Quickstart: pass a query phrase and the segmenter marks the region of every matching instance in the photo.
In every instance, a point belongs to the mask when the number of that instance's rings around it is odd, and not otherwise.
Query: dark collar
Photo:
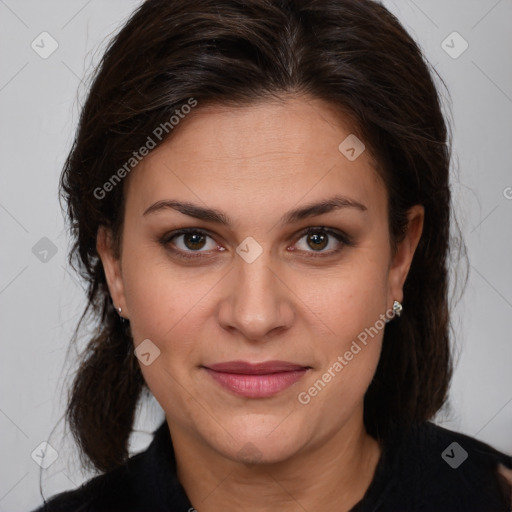
[[[193,509],[184,489],[180,483],[177,476],[176,463],[174,451],[168,426],[165,420],[154,433],[154,437],[148,448],[144,453],[144,461],[143,480],[139,485],[152,495],[150,499],[156,503],[163,510],[181,511],[186,512]]]

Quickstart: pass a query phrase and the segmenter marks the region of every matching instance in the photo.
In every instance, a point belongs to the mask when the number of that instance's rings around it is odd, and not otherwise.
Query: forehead
[[[266,101],[242,107],[220,106],[197,106],[192,113],[185,117],[170,138],[144,158],[130,175],[127,185],[127,202],[140,213],[154,201],[178,196],[184,200],[237,206],[241,207],[251,204],[272,205],[275,210],[282,203],[296,203],[302,199],[306,202],[339,192],[361,202],[363,198],[375,202],[377,194],[386,196],[384,186],[375,170],[374,162],[368,151],[364,151],[352,162],[339,149],[340,144],[354,136],[353,128],[343,116],[331,106],[320,100],[302,97],[276,101]]]

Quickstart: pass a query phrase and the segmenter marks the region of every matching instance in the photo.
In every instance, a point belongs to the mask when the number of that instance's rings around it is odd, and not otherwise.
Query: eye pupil
[[[313,241],[314,246],[310,246],[311,248],[316,249],[324,249],[327,244],[327,236],[326,234],[321,232],[316,232],[318,233],[313,233],[309,235],[308,239],[308,243],[311,241]]]
[[[195,250],[200,249],[204,246],[205,236],[201,234],[197,233],[192,233],[190,234],[185,234],[184,237],[184,242],[188,249]]]

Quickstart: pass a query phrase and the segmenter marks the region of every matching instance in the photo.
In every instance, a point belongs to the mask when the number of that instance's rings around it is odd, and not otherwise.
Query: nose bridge
[[[229,308],[229,312],[225,312],[222,320],[225,326],[238,329],[246,338],[255,339],[262,339],[271,331],[281,327],[289,326],[292,317],[290,305],[283,288],[275,276],[272,267],[271,254],[267,251],[263,251],[257,258],[250,262],[241,257],[235,263],[236,269],[233,275],[232,295]]]
[[[251,301],[265,299],[263,302],[268,303],[271,299],[272,292],[271,288],[275,288],[276,283],[270,266],[271,263],[269,253],[262,255],[252,263],[248,263],[240,260],[237,264],[236,278],[237,282],[237,288],[242,292],[241,295]]]

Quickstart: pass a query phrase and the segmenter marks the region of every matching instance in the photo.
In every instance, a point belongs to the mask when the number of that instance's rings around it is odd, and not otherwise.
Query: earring
[[[114,309],[116,309],[119,315],[120,316],[121,316],[122,308],[120,307],[116,307],[114,302],[112,300],[112,303],[114,307]]]
[[[387,316],[389,312],[386,312],[386,317],[385,323],[389,323],[395,316],[398,317],[401,315],[403,308],[402,304],[399,301],[395,300],[392,307],[393,316],[389,317]]]

